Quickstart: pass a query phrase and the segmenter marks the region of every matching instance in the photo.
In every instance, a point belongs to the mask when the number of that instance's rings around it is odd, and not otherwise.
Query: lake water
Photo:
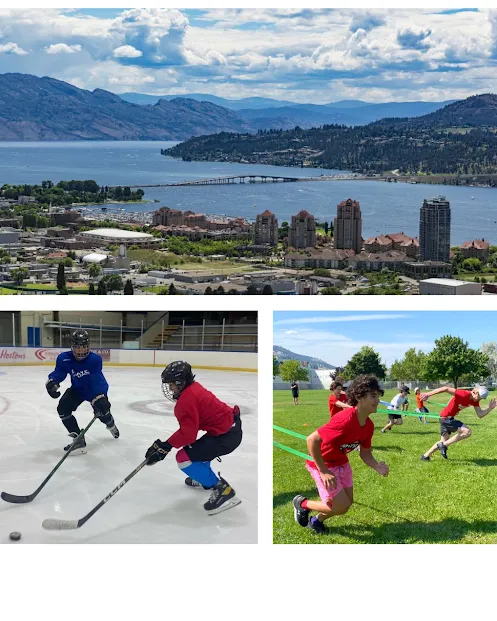
[[[267,209],[276,214],[280,224],[302,209],[306,209],[320,221],[332,221],[336,214],[336,204],[349,197],[361,202],[364,237],[401,231],[414,237],[419,234],[419,210],[425,198],[443,194],[450,200],[452,211],[451,243],[455,245],[476,238],[484,238],[497,245],[497,189],[418,185],[364,181],[343,180],[339,181],[275,184],[246,184],[227,186],[208,186],[173,188],[145,188],[145,199],[157,199],[161,203],[129,204],[125,208],[131,211],[154,210],[163,205],[183,210],[243,217],[253,221],[257,214]],[[185,162],[162,156],[160,150],[176,143],[143,142],[0,142],[0,184],[39,183],[44,180],[94,179],[101,185],[131,185],[179,182],[189,180],[243,174],[268,174],[306,177],[339,172],[320,169],[306,169],[209,162]]]

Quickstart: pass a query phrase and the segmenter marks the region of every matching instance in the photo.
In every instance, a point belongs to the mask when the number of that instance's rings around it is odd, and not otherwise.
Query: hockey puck
[[[19,541],[21,538],[21,533],[17,532],[11,532],[9,536],[12,541]]]

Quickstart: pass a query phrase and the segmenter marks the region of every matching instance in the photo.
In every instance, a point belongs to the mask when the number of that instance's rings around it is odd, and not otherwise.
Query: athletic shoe
[[[430,457],[425,457],[427,456],[423,455],[420,458],[420,460],[425,461],[430,461]]]
[[[420,416],[418,416],[419,421],[422,422],[422,417]]]
[[[379,432],[383,434],[383,432],[384,434],[386,430],[383,429]]]
[[[84,435],[75,445],[71,451],[70,455],[75,456],[73,455],[87,454],[86,446],[86,442],[84,437]],[[72,432],[68,435],[73,439],[71,443],[64,447],[64,451],[67,452],[73,447],[74,441],[78,436],[79,434],[75,432]]]
[[[447,447],[441,442],[437,444],[437,447],[440,453],[444,459],[448,459],[447,456]]]
[[[306,499],[303,495],[298,495],[293,498],[294,514],[294,518],[297,524],[303,527],[307,527],[309,522],[309,516],[310,510],[302,508],[302,502]]]
[[[308,528],[314,531],[315,533],[320,534],[325,534],[327,530],[325,526],[317,517],[313,516],[309,522],[307,526],[307,528]]]
[[[110,424],[112,425],[106,426],[107,429],[115,439],[119,438],[120,434],[118,429],[116,425],[114,424]]]

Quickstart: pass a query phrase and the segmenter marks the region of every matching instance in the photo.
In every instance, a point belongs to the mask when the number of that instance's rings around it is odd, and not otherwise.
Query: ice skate
[[[188,477],[185,479],[185,483],[188,487],[198,489],[208,489],[210,488],[205,488],[204,486],[194,479],[190,478],[192,477]]]
[[[86,443],[84,435],[76,444],[70,454],[71,456],[75,455],[86,454],[87,452],[86,447]],[[64,447],[64,451],[69,451],[73,445],[74,441],[78,436],[79,434],[75,432],[72,432],[68,435],[74,440],[71,443]]]
[[[111,434],[115,439],[119,438],[120,436],[119,430],[115,424],[111,424],[113,425],[106,426],[106,428]]]
[[[204,509],[207,511],[208,515],[214,515],[234,507],[241,503],[241,500],[236,497],[235,490],[231,487],[227,481],[220,477],[220,481],[211,489],[211,494],[208,502],[204,504]]]

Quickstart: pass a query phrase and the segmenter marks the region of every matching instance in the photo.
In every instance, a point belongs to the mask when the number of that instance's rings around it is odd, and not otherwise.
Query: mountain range
[[[275,345],[273,347],[273,355],[277,358],[278,362],[282,362],[286,360],[297,360],[301,362],[306,362],[311,363],[319,367],[332,370],[336,368],[335,366],[328,363],[318,358],[298,354],[282,347]]]
[[[310,104],[299,104],[288,101],[257,97],[238,99],[228,99],[207,94],[193,93],[184,96],[199,101],[207,101],[236,112],[256,129],[293,129],[296,125],[305,129],[326,124],[342,124],[352,126],[367,124],[387,117],[416,117],[433,112],[453,102],[454,100],[435,102],[390,102],[375,104],[359,100],[344,100],[320,105]],[[172,95],[154,96],[130,92],[119,95],[123,100],[140,105],[155,105],[159,99],[174,100],[176,96]]]
[[[192,99],[178,98],[168,101],[162,99],[152,106],[142,106],[123,101],[119,96],[99,88],[92,92],[78,88],[67,83],[47,77],[39,78],[31,74],[0,74],[0,140],[18,141],[90,140],[183,140],[190,137],[215,132],[252,132],[253,126],[235,113],[209,102],[200,102]]]
[[[482,94],[458,101],[427,115],[413,118],[387,118],[367,125],[348,127],[341,124],[331,124],[311,129],[295,128],[291,130],[261,131],[256,134],[223,133],[193,138],[165,151],[165,154],[191,161],[219,161],[292,166],[311,165],[328,169],[349,170],[367,175],[388,173],[394,171],[409,175],[445,174],[450,175],[497,175],[497,94]],[[497,179],[488,178],[481,181],[489,185],[496,183]]]

